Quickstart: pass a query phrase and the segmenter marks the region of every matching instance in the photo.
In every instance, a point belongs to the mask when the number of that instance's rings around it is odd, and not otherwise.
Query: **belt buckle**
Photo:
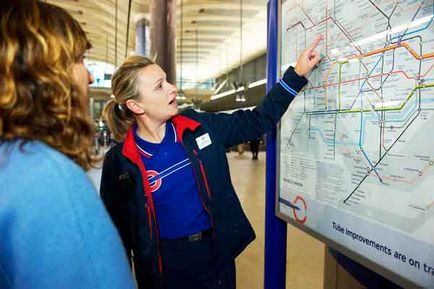
[[[188,241],[198,241],[202,239],[202,232],[199,232],[188,236]]]

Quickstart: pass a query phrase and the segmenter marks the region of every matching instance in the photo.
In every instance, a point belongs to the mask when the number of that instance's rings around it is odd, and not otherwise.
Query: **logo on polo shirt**
[[[155,192],[156,191],[161,187],[162,182],[162,178],[159,177],[159,173],[157,171],[153,170],[148,170],[147,173],[150,186],[151,190],[151,192]]]
[[[167,168],[161,172],[158,172],[154,170],[147,170],[148,180],[151,188],[151,192],[155,192],[156,191],[161,187],[163,178],[164,178],[187,166],[191,164],[188,158],[185,159]]]

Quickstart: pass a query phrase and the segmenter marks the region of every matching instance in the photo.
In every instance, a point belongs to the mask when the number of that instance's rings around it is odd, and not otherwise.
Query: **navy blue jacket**
[[[185,111],[171,119],[175,127],[178,138],[181,142],[192,164],[202,203],[210,218],[212,225],[216,260],[217,264],[222,264],[237,257],[255,237],[253,229],[242,209],[231,182],[226,154],[227,148],[259,137],[274,127],[287,109],[296,92],[300,91],[307,81],[304,77],[298,77],[291,67],[283,76],[284,84],[276,84],[267,95],[261,104],[252,110],[240,110],[231,114],[199,113],[192,110]],[[124,141],[116,146],[107,153],[104,161],[101,185],[101,196],[121,236],[128,255],[133,262],[136,278],[140,289],[149,288],[162,288],[162,269],[155,209],[145,168],[136,147],[132,128]],[[212,143],[200,149],[196,139],[207,134]],[[285,83],[290,87],[285,89]]]

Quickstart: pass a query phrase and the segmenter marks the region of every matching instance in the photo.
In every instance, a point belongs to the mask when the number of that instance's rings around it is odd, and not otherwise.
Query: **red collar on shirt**
[[[122,154],[138,166],[140,162],[141,164],[140,154],[138,151],[134,137],[133,129],[134,125],[131,126],[125,138],[124,143],[122,150]],[[178,140],[182,141],[182,137],[186,129],[193,131],[197,129],[201,124],[197,121],[179,114],[171,118],[171,120],[174,124]]]

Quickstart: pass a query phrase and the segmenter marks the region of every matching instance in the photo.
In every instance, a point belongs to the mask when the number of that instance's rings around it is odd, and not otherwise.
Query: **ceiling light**
[[[256,87],[263,84],[266,84],[267,80],[267,78],[266,80],[265,78],[251,83],[248,85],[248,88],[251,88]]]
[[[231,89],[233,90],[226,91],[216,95],[211,96],[211,98],[209,99],[213,100],[223,97],[230,95],[236,92],[235,89]]]

